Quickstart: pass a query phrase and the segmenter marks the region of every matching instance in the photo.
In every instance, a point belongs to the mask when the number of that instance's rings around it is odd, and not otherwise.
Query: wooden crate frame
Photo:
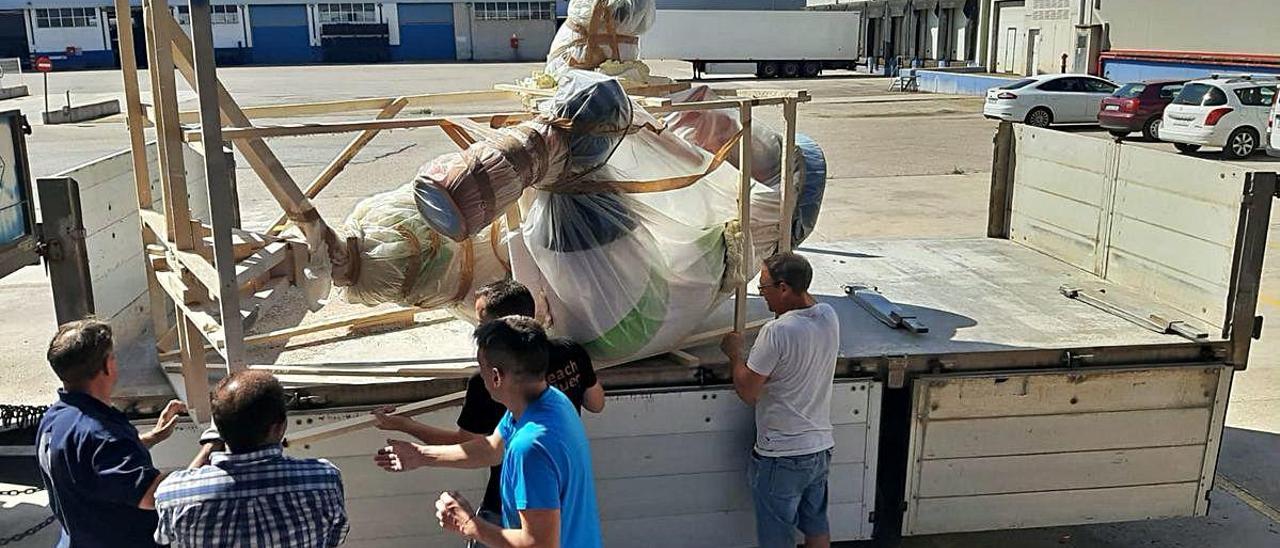
[[[447,116],[398,118],[405,108],[460,104],[481,104],[498,100],[520,101],[520,109],[464,116],[496,128],[534,118],[536,111],[528,107],[555,91],[501,84],[490,90],[344,100],[241,108],[216,76],[209,0],[190,0],[190,38],[174,18],[166,0],[145,0],[142,7],[154,105],[143,106],[139,88],[137,63],[132,47],[120,50],[128,125],[144,244],[148,250],[147,272],[152,318],[163,354],[180,357],[184,396],[197,422],[209,417],[208,349],[219,353],[230,372],[252,367],[245,361],[246,343],[286,340],[291,335],[388,322],[411,322],[414,309],[380,312],[273,332],[270,337],[245,338],[244,324],[252,312],[270,304],[272,294],[301,281],[301,270],[314,251],[305,240],[281,236],[288,224],[296,223],[327,231],[312,202],[382,130],[437,127],[462,149],[475,141]],[[203,168],[209,193],[211,223],[193,222],[187,197],[181,146],[221,146],[226,141],[236,146],[283,211],[263,233],[238,228],[238,207],[224,154],[203,154]],[[654,114],[696,110],[737,109],[742,139],[750,139],[754,107],[781,106],[785,124],[782,166],[794,164],[797,104],[811,99],[805,90],[737,90],[732,98],[679,103],[658,97],[690,87],[686,82],[628,86],[628,93]],[[300,136],[339,133],[357,134],[304,190],[298,185],[264,140],[270,137]],[[149,124],[156,128],[164,212],[152,210],[143,130]],[[794,169],[783,169],[779,248],[790,249],[792,214],[796,198]],[[253,123],[251,117],[290,118],[354,112],[375,112],[371,120],[266,125]],[[739,220],[750,220],[751,146],[740,146]],[[185,112],[178,110],[175,70],[197,92],[199,109]],[[115,0],[121,44],[133,42],[132,15],[127,0]],[[734,330],[747,330],[746,311],[746,281],[735,289]],[[173,305],[178,325],[169,326],[165,309]],[[434,406],[425,404],[401,408],[409,414]],[[754,278],[753,265],[743,264],[745,281]],[[419,377],[438,371],[409,371],[402,376]],[[693,336],[689,341],[705,343],[710,332]],[[257,366],[284,373],[289,366]],[[340,246],[328,246],[331,255],[344,253]]]

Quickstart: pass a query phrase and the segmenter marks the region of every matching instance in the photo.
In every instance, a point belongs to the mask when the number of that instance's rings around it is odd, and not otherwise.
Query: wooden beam
[[[147,31],[149,73],[152,83],[151,89],[156,112],[156,127],[161,186],[164,198],[164,212],[167,222],[167,238],[179,250],[188,251],[194,248],[189,222],[190,212],[184,162],[184,154],[178,113],[173,54],[169,45],[175,31],[162,23],[167,18],[172,18],[166,0],[147,0],[144,7],[144,21]],[[182,29],[178,28],[175,33],[184,35]]]
[[[375,424],[372,415],[365,415],[309,429],[288,437],[291,445],[306,445],[369,427]],[[397,407],[394,415],[410,417],[441,409],[460,405],[465,395],[465,391],[441,396],[424,401]],[[721,338],[733,328],[723,328],[700,333],[684,340],[677,348],[687,348],[706,344]],[[624,362],[607,362],[598,366],[596,370],[602,370],[664,353],[656,353]],[[767,320],[759,320],[745,325],[740,331],[753,330],[764,324]]]
[[[350,315],[330,320],[302,326],[281,329],[261,334],[245,337],[245,345],[263,345],[281,341],[286,341],[295,337],[343,328],[358,329],[367,329],[409,322],[413,322],[407,327],[420,327],[453,321],[457,318],[450,315],[443,315],[414,322],[415,315],[425,311],[417,308],[402,308],[396,310]],[[160,353],[160,360],[171,359],[179,355],[175,352]],[[211,346],[207,350],[212,351]]]
[[[794,100],[783,103],[784,131],[784,139],[781,160],[781,212],[779,224],[780,229],[778,247],[778,251],[790,251],[792,247],[792,226],[795,204],[800,190],[796,186],[795,168],[796,126],[797,104]]]
[[[743,237],[743,257],[753,256],[750,225],[751,215],[750,203],[752,180],[752,148],[751,144],[752,126],[752,107],[750,102],[744,101],[739,104],[739,116],[742,135],[742,140],[739,146],[740,159],[738,168],[740,172],[738,203],[738,217]],[[747,316],[747,285],[753,277],[754,262],[743,260],[741,267],[743,280],[735,290],[734,307],[734,328],[738,331],[744,330]],[[789,167],[784,165],[784,171]]]
[[[211,406],[208,373],[205,360],[205,353],[202,347],[200,329],[181,309],[182,305],[178,305],[179,345],[182,358],[182,374],[186,395],[187,412],[198,425],[211,421]]]
[[[291,243],[283,241],[277,241],[270,243],[236,265],[232,277],[237,288],[243,287],[258,278],[267,274],[286,259],[291,257]]]
[[[475,91],[447,92],[394,97],[351,99],[331,101],[242,107],[242,111],[245,115],[255,119],[268,118],[281,118],[330,114],[348,114],[355,112],[384,109],[398,99],[406,99],[406,107],[434,107],[457,104],[480,103],[487,101],[518,100],[517,96],[511,92],[499,90],[479,90]],[[196,123],[200,120],[197,111],[186,111],[181,113],[182,123]]]
[[[668,355],[672,360],[686,367],[697,367],[701,365],[701,360],[696,356],[683,350],[674,350],[668,353]]]
[[[173,243],[160,239],[156,242],[165,248],[167,255],[177,260],[179,266],[187,270],[216,298],[218,285],[218,272],[212,264],[197,252],[178,249]],[[139,210],[141,220],[156,232],[163,231],[167,223],[161,214],[148,210]],[[185,223],[190,227],[190,222]]]
[[[725,91],[739,98],[766,99],[790,99],[801,102],[806,102],[812,100],[808,90],[765,89],[735,89]]]
[[[460,117],[433,116],[429,117],[385,119],[343,122],[324,122],[272,125],[262,125],[234,124],[224,130],[223,137],[237,141],[277,137],[286,137],[371,131],[433,127],[450,124],[450,120]],[[519,121],[531,119],[537,115],[529,112],[507,112],[463,117],[497,126],[507,121]],[[188,142],[198,142],[200,137],[198,128],[186,132],[185,136]]]
[[[305,218],[315,214],[315,209],[271,150],[261,139],[246,139],[241,142],[240,152],[276,200],[291,218]],[[197,86],[192,43],[170,13],[166,13],[160,20],[161,25],[171,33],[175,64],[190,85]],[[246,127],[252,124],[230,94],[221,83],[214,82],[223,124]],[[230,138],[223,132],[225,138]]]
[[[355,156],[380,133],[380,130],[365,130],[355,137],[326,167],[312,182],[305,191],[306,196],[313,199],[331,183],[334,178],[343,171]],[[394,118],[408,105],[408,98],[400,97],[389,104],[380,111],[376,118],[380,120]],[[277,234],[287,227],[287,216],[281,215],[272,224],[268,230],[268,234]]]

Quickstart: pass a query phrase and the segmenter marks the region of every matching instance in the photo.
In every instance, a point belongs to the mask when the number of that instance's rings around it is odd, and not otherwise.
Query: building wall
[[[114,56],[110,50],[108,30],[104,13],[99,8],[91,8],[94,25],[85,27],[72,27],[40,28],[37,24],[37,18],[35,8],[24,9],[27,24],[29,48],[33,54],[50,56],[54,63],[55,69],[111,67],[115,64]]]
[[[473,20],[471,28],[472,33],[473,59],[487,61],[533,61],[545,59],[555,32],[555,25],[553,20],[516,20],[494,21]],[[519,50],[513,50],[510,46],[510,38],[514,34],[520,38]]]

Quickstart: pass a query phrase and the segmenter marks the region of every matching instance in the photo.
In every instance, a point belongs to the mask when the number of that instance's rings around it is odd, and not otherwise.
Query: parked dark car
[[[1102,100],[1098,117],[1100,125],[1118,137],[1124,137],[1133,132],[1142,132],[1143,136],[1149,140],[1158,140],[1158,132],[1165,107],[1172,102],[1187,80],[1151,80],[1138,83],[1129,83],[1116,90],[1113,95]]]

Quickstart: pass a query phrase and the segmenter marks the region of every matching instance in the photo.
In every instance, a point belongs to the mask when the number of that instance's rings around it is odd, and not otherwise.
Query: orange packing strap
[[[685,188],[695,183],[719,168],[727,159],[741,139],[743,134],[740,129],[719,148],[704,171],[690,175],[643,181],[609,181],[581,180],[541,186],[536,188],[550,192],[566,194],[577,194],[607,192],[616,192],[632,194],[660,192]]]
[[[503,222],[503,218],[494,221],[490,226],[490,233],[489,238],[490,248],[494,256],[502,266],[508,275],[512,274],[512,269],[509,260],[500,252],[499,245],[499,239],[503,236],[503,231],[499,224]]]
[[[475,257],[474,242],[473,238],[468,238],[461,243],[463,254],[460,274],[458,288],[453,300],[460,301],[466,297],[470,291],[474,277]]]

